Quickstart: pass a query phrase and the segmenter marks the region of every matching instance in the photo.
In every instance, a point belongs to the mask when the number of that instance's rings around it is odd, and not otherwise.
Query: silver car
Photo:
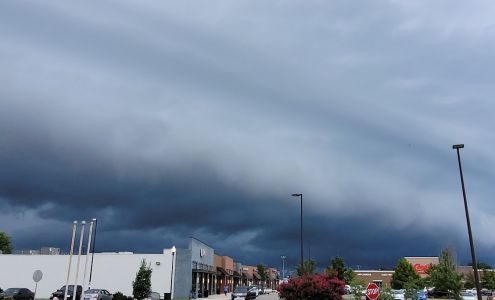
[[[113,295],[108,292],[107,290],[103,289],[90,289],[84,292],[84,300],[111,300],[113,299]]]

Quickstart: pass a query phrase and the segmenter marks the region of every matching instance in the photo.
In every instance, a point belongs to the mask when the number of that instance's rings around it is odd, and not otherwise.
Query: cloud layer
[[[461,263],[469,261],[466,229],[454,143],[466,143],[462,153],[473,227],[480,259],[494,264],[493,219],[493,154],[493,75],[495,64],[491,50],[495,47],[494,4],[487,0],[468,4],[458,1],[417,2],[387,1],[281,2],[251,1],[170,1],[162,3],[136,1],[54,2],[46,3],[9,1],[0,3],[0,227],[12,235],[17,248],[34,248],[47,245],[67,247],[71,220],[98,217],[102,250],[158,251],[173,244],[185,246],[187,236],[194,235],[226,253],[248,264],[262,262],[278,266],[281,254],[287,255],[289,264],[295,265],[299,256],[299,202],[289,194],[303,192],[306,251],[323,266],[335,255],[343,255],[351,265],[392,267],[400,256],[437,255],[442,247],[455,245]]]

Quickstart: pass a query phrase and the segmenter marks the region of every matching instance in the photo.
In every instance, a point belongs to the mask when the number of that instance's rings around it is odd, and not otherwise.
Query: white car
[[[352,287],[349,285],[345,285],[344,290],[346,295],[347,294],[352,294]]]
[[[84,300],[112,300],[113,296],[113,295],[108,292],[107,290],[103,289],[89,289],[84,292]]]
[[[231,295],[231,299],[234,300],[242,300],[246,299],[248,291],[248,288],[244,286],[237,286],[234,291]]]
[[[465,300],[476,300],[477,298],[475,294],[469,291],[464,291],[460,293],[462,299]]]
[[[265,288],[264,291],[265,294],[269,294],[274,291],[270,288]]]
[[[252,285],[248,287],[248,291],[253,292],[255,293],[256,297],[258,297],[260,293],[259,292],[258,286],[256,285]]]
[[[392,296],[394,300],[405,300],[405,291],[403,290],[392,290],[391,292],[391,296]]]

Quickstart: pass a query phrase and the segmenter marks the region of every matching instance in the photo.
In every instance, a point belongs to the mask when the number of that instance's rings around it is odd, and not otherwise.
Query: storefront
[[[385,286],[389,287],[391,286],[391,282],[394,271],[372,270],[357,270],[355,271],[356,279],[366,284],[370,283],[374,283],[378,285],[380,287]]]
[[[226,286],[228,292],[233,291],[236,285],[234,271],[235,273],[235,265],[234,261],[231,257],[215,255],[214,258],[217,275],[217,291],[216,289],[217,294],[223,293]]]
[[[252,270],[246,266],[243,266],[242,269],[243,285],[249,286],[249,285],[253,284],[253,279]]]
[[[235,267],[234,274],[234,288],[240,285],[243,285],[242,280],[242,265],[243,264],[234,262],[234,269]]]
[[[438,257],[405,257],[406,260],[412,265],[416,272],[416,273],[422,277],[426,277],[428,270],[432,267],[430,266],[436,265],[440,262]]]
[[[174,284],[174,298],[184,299],[193,298],[200,298],[207,297],[216,291],[217,273],[216,269],[214,266],[214,249],[208,245],[195,238],[190,238],[189,246],[188,249],[177,249],[176,268],[176,274]]]

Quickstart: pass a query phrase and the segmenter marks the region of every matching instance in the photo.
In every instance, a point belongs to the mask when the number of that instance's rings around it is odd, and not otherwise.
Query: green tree
[[[416,287],[416,289],[419,285],[420,276],[416,272],[413,267],[405,258],[401,258],[398,262],[394,273],[392,277],[391,286],[394,289],[406,289],[406,285],[410,288]]]
[[[331,268],[336,271],[337,274],[337,278],[340,280],[344,280],[344,274],[346,269],[345,265],[344,260],[343,258],[339,256],[336,256],[331,259]]]
[[[12,247],[11,237],[4,232],[0,232],[0,251],[4,254],[11,254],[13,251],[13,245]]]
[[[483,274],[482,283],[483,288],[488,288],[486,289],[494,290],[495,288],[495,272],[493,271],[487,270],[483,270]]]
[[[355,276],[355,274],[353,270],[345,266],[345,263],[343,258],[338,256],[336,256],[331,259],[330,266],[327,267],[325,271],[328,276],[334,277],[334,276],[343,281],[347,284],[350,284],[353,280]]]
[[[493,268],[491,266],[491,265],[488,264],[483,262],[479,262],[477,263],[478,269],[486,270],[489,269]]]
[[[464,280],[464,288],[466,289],[470,289],[475,288],[476,285],[475,282],[474,272],[470,272],[468,273],[467,273],[462,276]]]
[[[353,295],[352,299],[355,300],[362,300],[362,297],[365,296],[364,289],[365,282],[359,279],[355,278],[350,284],[352,291],[352,295]]]
[[[483,262],[479,262],[477,263],[478,269],[484,270],[486,269],[490,269],[492,268],[491,265],[488,264]],[[465,265],[469,266],[472,266],[472,262],[470,262]]]
[[[380,288],[380,294],[377,300],[394,300],[394,296],[392,295],[390,287],[384,286]]]
[[[296,270],[297,274],[299,277],[304,276],[315,275],[316,263],[314,260],[305,260],[302,265],[299,265]]]
[[[449,249],[444,249],[441,255],[439,264],[432,266],[429,270],[429,274],[431,285],[435,286],[435,290],[440,291],[448,292],[450,296],[456,299],[461,300],[460,291],[462,288],[462,277],[456,272],[456,268],[453,259],[453,255]]]
[[[265,285],[267,280],[268,280],[268,274],[267,270],[265,266],[261,264],[258,264],[257,267],[258,275],[260,276],[260,280],[263,282],[263,286]]]
[[[353,282],[356,276],[355,272],[352,269],[348,268],[344,271],[343,281],[347,284],[349,284]]]
[[[150,265],[147,266],[144,258],[141,262],[140,268],[136,274],[135,281],[133,281],[133,295],[135,299],[140,300],[148,298],[151,292],[151,278],[152,270]]]

